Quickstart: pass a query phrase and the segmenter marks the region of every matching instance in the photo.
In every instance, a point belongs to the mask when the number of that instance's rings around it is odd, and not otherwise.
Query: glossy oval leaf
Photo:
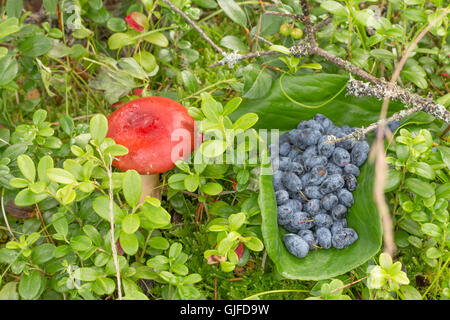
[[[276,129],[282,131],[289,130],[296,127],[301,120],[313,118],[316,113],[323,114],[332,120],[337,125],[341,126],[345,124],[352,126],[366,126],[378,120],[382,102],[374,98],[361,98],[346,96],[345,87],[349,76],[337,74],[315,73],[311,74],[286,76],[274,80],[269,91],[264,97],[256,99],[246,99],[230,117],[234,121],[246,113],[253,112],[260,118],[253,128]],[[402,109],[403,104],[391,101],[389,109],[389,115]]]
[[[382,243],[382,233],[379,215],[372,198],[372,193],[374,181],[374,166],[366,162],[361,169],[361,173],[358,179],[358,187],[353,193],[355,203],[351,208],[347,216],[348,225],[358,233],[359,239],[350,247],[340,250],[334,249],[310,251],[305,258],[299,259],[288,252],[282,239],[286,231],[277,225],[277,209],[272,181],[272,175],[261,175],[259,181],[260,192],[259,201],[262,217],[262,231],[265,247],[269,256],[276,266],[281,275],[288,279],[318,280],[330,278],[347,272],[364,263],[379,251]]]

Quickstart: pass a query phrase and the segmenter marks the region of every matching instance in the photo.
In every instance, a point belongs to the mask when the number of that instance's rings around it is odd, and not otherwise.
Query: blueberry
[[[286,203],[285,204],[291,207],[293,212],[297,211],[301,211],[303,207],[302,202],[298,200],[292,199],[288,199]]]
[[[302,202],[302,205],[304,202],[305,204],[307,199],[302,194],[300,191],[293,192],[289,191],[289,197],[294,200],[296,200]]]
[[[345,182],[341,175],[337,174],[332,174],[334,175],[329,175],[320,186],[319,188],[320,192],[324,195],[330,193],[343,187]]]
[[[317,146],[316,145],[312,145],[312,146],[307,147],[303,153],[302,154],[302,160],[305,161],[309,158],[313,156],[317,156],[318,154],[317,150]]]
[[[319,213],[320,209],[320,200],[318,199],[312,199],[308,202],[307,202],[305,210],[306,210],[306,212],[313,216]]]
[[[344,219],[346,217],[347,211],[347,207],[342,204],[338,204],[332,208],[331,213],[333,219],[336,220]]]
[[[321,203],[322,207],[326,210],[330,210],[337,205],[339,201],[338,197],[334,194],[332,193],[328,193],[330,194],[327,194],[322,198]]]
[[[283,225],[284,225],[290,222],[293,212],[292,208],[288,205],[282,205],[278,207],[277,208],[277,218],[278,224]]]
[[[275,192],[275,194],[277,205],[282,205],[286,203],[289,199],[289,195],[287,191],[285,190],[279,190]]]
[[[314,233],[310,230],[302,230],[298,232],[298,234],[299,236],[308,243],[309,247],[310,250],[314,249],[317,244],[317,239],[315,238]]]
[[[335,164],[340,167],[344,167],[346,164],[350,163],[351,157],[348,151],[342,148],[338,147],[336,147],[333,153],[332,157],[334,164]]]
[[[312,120],[303,121],[298,124],[297,129],[312,129],[317,130],[321,133],[323,133],[324,129],[322,125],[317,121],[314,119],[310,119]]]
[[[302,189],[302,183],[300,179],[296,174],[291,172],[288,172],[283,175],[282,180],[283,185],[285,186],[287,190],[294,192],[295,192]]]
[[[309,251],[309,244],[298,235],[294,234],[285,234],[283,238],[283,240],[287,250],[292,254],[297,257],[300,258],[306,257]]]
[[[324,249],[328,249],[331,247],[332,241],[332,235],[329,229],[324,227],[321,227],[316,230],[316,234],[317,240],[318,245]]]
[[[303,192],[308,199],[321,199],[323,195],[321,193],[319,189],[319,186],[306,186],[303,191]]]
[[[291,145],[287,142],[286,142],[282,144],[280,144],[279,149],[279,154],[282,156],[288,156],[289,152],[290,154],[291,149]]]
[[[357,186],[357,180],[355,176],[351,174],[346,174],[342,176],[345,182],[345,188],[349,190],[349,191],[353,191],[356,190]]]
[[[359,168],[355,165],[351,163],[350,163],[345,166],[344,166],[343,170],[345,174],[350,174],[355,176],[355,177],[359,176],[360,172]]]
[[[326,228],[330,228],[332,225],[333,224],[333,220],[331,216],[327,214],[319,214],[314,217],[314,226],[317,228],[325,227]]]
[[[317,143],[321,136],[321,132],[318,130],[310,128],[305,128],[307,129],[300,129],[300,131],[298,134],[298,138],[301,142],[302,146],[304,144],[308,146],[314,145],[317,144]]]
[[[332,155],[335,148],[335,144],[333,143],[324,143],[329,140],[327,134],[326,136],[322,136],[318,143],[318,146],[317,146],[319,154],[328,158]]]
[[[343,228],[338,230],[333,234],[332,239],[332,245],[337,249],[342,249],[349,246],[357,240],[358,238],[356,231],[350,228]]]
[[[310,174],[310,179],[309,184],[312,185],[319,185],[326,179],[327,175],[327,171],[325,166],[321,165],[320,165],[311,169]]]
[[[391,132],[395,132],[401,124],[400,122],[396,120],[397,121],[393,121],[388,124],[388,126],[391,131]]]
[[[329,128],[327,134],[335,136],[339,135],[343,133],[342,129],[334,125],[330,127]]]
[[[328,162],[327,158],[324,156],[314,156],[307,158],[308,159],[303,158],[305,166],[306,169],[309,170],[314,167],[319,166],[319,165],[326,166]]]
[[[288,156],[293,162],[297,155],[298,156],[300,153],[300,151],[296,150],[298,149],[292,148],[289,153]]]
[[[336,174],[340,174],[341,175],[343,171],[340,167],[331,162],[329,162],[326,167],[327,169],[328,175]]]
[[[340,202],[341,203],[347,207],[351,207],[354,203],[354,201],[352,193],[346,189],[342,189],[338,191],[337,195]]]
[[[365,141],[358,141],[352,150],[351,155],[351,163],[359,167],[364,163],[368,156],[369,150],[370,152],[370,147],[368,143]]]
[[[283,172],[279,170],[275,172],[273,176],[273,182],[274,188],[276,191],[284,189],[282,182]]]
[[[333,224],[331,228],[331,233],[333,234],[337,232],[339,230],[347,227],[347,223],[346,219],[341,219],[339,220],[334,220]]]
[[[289,142],[296,147],[303,150],[307,147],[307,145],[301,141],[299,137],[302,130],[298,129],[292,129],[294,130],[290,130],[288,133]]]
[[[290,143],[289,142],[289,139],[288,132],[286,132],[282,134],[279,138],[279,143],[280,145],[286,142]]]
[[[324,129],[324,132],[328,132],[327,131],[331,126],[333,126],[333,122],[329,119],[323,115],[321,114],[316,114],[314,118],[317,122],[321,124],[321,125]]]
[[[339,147],[347,150],[351,150],[354,147],[355,143],[354,139],[350,138],[336,143],[336,147]],[[337,138],[341,138],[347,136],[347,134],[346,134],[342,133],[344,134],[339,134],[335,137]]]
[[[300,230],[304,230],[312,228],[314,224],[312,219],[310,215],[308,213],[301,211],[297,211],[292,214],[292,215],[290,223],[289,222],[289,226],[292,229],[288,229],[289,231],[294,232],[299,232]]]
[[[353,130],[350,126],[346,125],[344,125],[341,127],[341,131],[342,130],[344,134],[348,135],[352,133],[353,131]]]
[[[310,185],[310,182],[311,176],[310,172],[307,172],[300,176],[302,183],[302,185],[305,186]]]
[[[291,161],[288,157],[280,157],[279,160],[279,164],[278,169],[284,171],[289,171],[289,169]]]
[[[288,171],[292,171],[294,173],[299,176],[303,174],[304,170],[304,168],[301,163],[297,162],[291,161],[288,167]]]

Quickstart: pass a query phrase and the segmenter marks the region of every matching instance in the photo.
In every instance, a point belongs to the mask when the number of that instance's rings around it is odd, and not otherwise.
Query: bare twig
[[[187,16],[184,12],[174,5],[171,1],[167,0],[161,0],[166,4],[173,10],[183,17],[188,23],[192,25],[195,30],[210,44],[214,49],[223,55],[226,55],[226,52],[215,44],[203,31],[196,23]]]
[[[4,207],[4,191],[5,189],[3,187],[2,192],[1,199],[1,203],[0,203],[3,216],[6,225],[9,232],[10,233],[13,240],[17,240],[16,239],[10,227],[6,214]]]
[[[121,278],[118,257],[116,244],[114,232],[114,225],[113,198],[112,175],[112,164],[113,160],[111,154],[109,156],[110,160],[107,172],[109,179],[109,208],[110,224],[111,242],[111,246],[113,255],[113,259],[116,271],[118,295],[119,300],[123,300],[122,299]]]
[[[298,14],[285,13],[274,11],[266,11],[263,13],[270,15],[274,15],[283,17],[287,17],[295,19],[301,22],[305,21],[304,20],[304,17]]]

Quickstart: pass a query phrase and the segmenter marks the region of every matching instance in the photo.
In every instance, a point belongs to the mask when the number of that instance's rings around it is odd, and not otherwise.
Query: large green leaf
[[[283,242],[283,235],[288,232],[277,225],[277,209],[272,181],[272,175],[261,175],[259,182],[260,190],[259,201],[262,217],[262,232],[267,253],[276,266],[279,273],[286,278],[308,280],[318,280],[330,278],[347,272],[364,263],[379,251],[382,241],[382,233],[379,215],[375,205],[372,199],[374,178],[374,168],[372,164],[366,163],[361,169],[361,173],[358,179],[358,187],[353,193],[355,203],[351,208],[347,216],[348,225],[358,233],[359,238],[355,243],[347,248],[339,250],[333,248],[326,250],[319,250],[311,251],[305,258],[299,259],[288,252]]]
[[[366,262],[379,251],[382,243],[382,230],[379,215],[373,200],[374,170],[373,164],[366,162],[361,169],[361,173],[358,179],[358,187],[353,193],[355,203],[351,208],[347,216],[348,225],[357,231],[359,238],[354,244],[347,248],[340,250],[334,249],[310,251],[307,257],[299,259],[288,252],[283,242],[283,236],[287,231],[277,225],[277,210],[271,174],[261,175],[259,181],[260,192],[259,201],[262,217],[262,232],[266,249],[269,256],[282,276],[292,279],[313,280],[327,279],[347,272]],[[322,113],[331,119],[336,125],[365,126],[377,120],[381,106],[381,101],[369,98],[356,98],[346,96],[344,90],[348,77],[343,75],[317,74],[306,75],[286,76],[281,79],[282,87],[279,79],[274,82],[268,95],[261,99],[246,100],[240,108],[232,115],[235,119],[251,110],[259,115],[258,128],[289,130],[295,127],[302,120],[309,120],[317,113]],[[390,113],[400,109],[402,105],[391,102]],[[263,173],[271,172],[270,163],[263,166]]]
[[[245,99],[239,108],[230,116],[233,121],[246,113],[251,112],[258,114],[259,120],[254,127],[259,128],[289,130],[295,127],[302,120],[311,118],[317,113],[321,113],[334,121],[336,125],[366,126],[378,120],[382,102],[374,98],[359,98],[346,95],[345,86],[349,78],[345,75],[318,73],[311,74],[284,76],[274,81],[267,95],[258,99]],[[389,115],[403,108],[401,103],[390,102]]]

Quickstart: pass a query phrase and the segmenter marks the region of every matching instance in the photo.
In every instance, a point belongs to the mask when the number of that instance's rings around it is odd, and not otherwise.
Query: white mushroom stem
[[[153,197],[160,198],[160,193],[158,189],[159,185],[159,180],[160,174],[159,173],[155,174],[141,175],[142,181],[142,191],[139,203],[143,203],[145,198],[146,197],[148,196]]]

